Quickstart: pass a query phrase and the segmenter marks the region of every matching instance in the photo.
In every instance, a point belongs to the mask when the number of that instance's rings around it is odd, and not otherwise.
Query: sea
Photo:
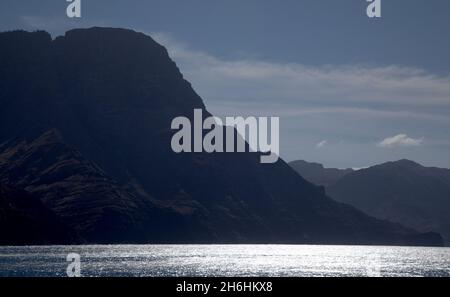
[[[42,277],[67,277],[75,264],[81,277],[116,277],[125,276],[148,277],[265,277],[416,277],[450,277],[450,248],[442,247],[355,246],[334,245],[82,245],[78,246],[0,246],[0,276],[5,277]]]

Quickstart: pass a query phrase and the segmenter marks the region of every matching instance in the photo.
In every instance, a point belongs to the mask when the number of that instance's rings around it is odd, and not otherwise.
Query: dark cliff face
[[[357,171],[344,177],[335,184],[329,187],[326,191],[336,200],[351,204],[371,215],[399,223],[423,231],[435,231],[441,233],[448,244],[450,243],[450,170],[440,168],[424,167],[407,159],[394,162],[390,162]]]
[[[176,154],[171,150],[170,141],[173,131],[169,128],[173,117],[181,115],[192,117],[193,108],[201,108],[208,115],[202,101],[182,75],[164,48],[145,35],[125,29],[93,28],[70,31],[52,41],[46,33],[13,32],[0,34],[0,73],[5,79],[0,82],[0,131],[0,143],[4,143],[2,151],[3,165],[0,170],[0,180],[28,189],[39,196],[44,203],[92,242],[236,242],[407,244],[440,244],[439,235],[424,235],[402,227],[374,219],[348,206],[337,203],[326,197],[321,189],[307,182],[281,160],[274,164],[260,164],[259,155],[253,153],[219,154]],[[60,136],[55,148],[55,141],[48,141],[48,132],[55,129]],[[50,152],[42,149],[42,138],[53,144]],[[47,163],[40,158],[47,155],[52,156]],[[56,173],[49,177],[44,175],[53,169]],[[17,159],[25,161],[21,165],[13,162]],[[13,179],[10,172],[16,172]]]
[[[56,243],[60,244],[79,243],[80,239],[74,231],[64,224],[62,220],[55,215],[40,202],[38,198],[24,191],[4,185],[0,184],[0,245],[18,245],[34,243],[35,244],[52,244]]]

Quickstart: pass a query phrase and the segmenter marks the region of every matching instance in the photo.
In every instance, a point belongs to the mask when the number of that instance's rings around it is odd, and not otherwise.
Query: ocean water
[[[85,246],[40,246],[18,247],[0,247],[0,276],[67,276],[66,271],[69,263],[66,258],[69,253],[76,253],[80,255],[80,266],[81,276],[254,276],[334,276],[450,276],[450,248],[410,247],[375,246],[292,245],[87,245]]]

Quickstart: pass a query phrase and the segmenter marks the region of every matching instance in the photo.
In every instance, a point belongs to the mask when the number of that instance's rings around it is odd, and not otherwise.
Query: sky
[[[55,37],[72,28],[99,26],[122,27],[146,33],[165,46],[185,77],[203,99],[209,111],[219,116],[280,116],[280,155],[287,161],[302,159],[321,163],[328,167],[349,168],[361,168],[384,162],[407,158],[427,166],[450,167],[450,0],[382,0],[382,18],[372,20],[366,16],[367,1],[363,0],[191,0],[187,1],[171,0],[82,0],[82,18],[70,20],[66,15],[67,2],[63,0],[0,0],[0,31],[19,29],[48,31]]]

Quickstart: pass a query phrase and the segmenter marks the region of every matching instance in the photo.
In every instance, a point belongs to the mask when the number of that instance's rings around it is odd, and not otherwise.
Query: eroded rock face
[[[187,232],[182,223],[182,216],[172,209],[159,205],[150,197],[136,194],[133,190],[121,186],[110,177],[96,164],[85,159],[79,151],[71,148],[64,143],[58,131],[50,130],[31,142],[24,141],[14,144],[10,143],[0,146],[0,181],[25,189],[39,199],[35,200],[50,210],[75,231],[87,242],[108,243],[141,242],[147,240],[164,240],[166,231],[177,232]],[[171,221],[180,223],[179,230],[171,230]]]
[[[254,153],[176,154],[171,150],[170,141],[173,132],[170,128],[171,120],[178,115],[192,118],[195,107],[202,109],[205,116],[209,115],[202,101],[182,75],[163,47],[144,34],[122,29],[94,28],[70,31],[52,41],[46,33],[13,32],[0,34],[0,75],[6,79],[0,81],[0,144],[0,178],[37,195],[43,203],[90,242],[137,242],[242,243],[247,242],[276,243],[422,244],[441,245],[441,240],[438,234],[424,234],[369,217],[349,206],[335,202],[324,195],[323,190],[307,182],[281,160],[273,164],[261,164],[259,155]]]

